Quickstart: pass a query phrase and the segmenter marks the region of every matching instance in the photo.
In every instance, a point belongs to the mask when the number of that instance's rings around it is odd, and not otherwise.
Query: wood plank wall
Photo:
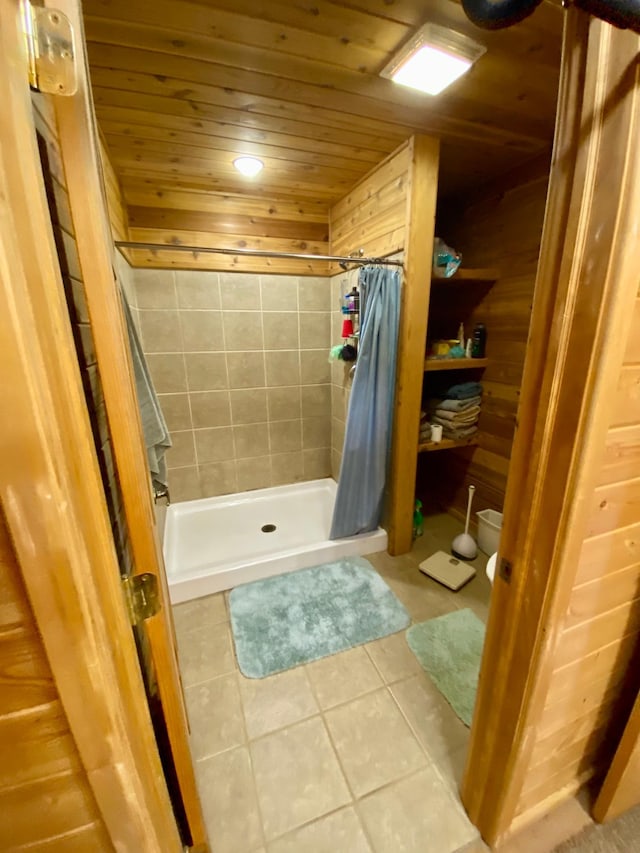
[[[113,240],[129,241],[128,216],[120,182],[112,165],[108,149],[101,134],[99,140],[99,148],[102,165],[106,195],[107,205]]]
[[[143,180],[128,182],[124,190],[117,176],[107,145],[100,135],[100,150],[113,240],[232,249],[248,249],[309,254],[327,254],[329,250],[328,206],[326,202],[286,198],[215,192],[205,192],[183,187],[169,178],[163,188],[152,187]],[[131,266],[139,267],[268,273],[317,276],[328,274],[328,262],[266,258],[246,258],[239,255],[217,255],[180,252],[141,250],[128,250],[125,254]]]
[[[330,253],[347,255],[362,247],[367,255],[381,255],[404,249],[407,220],[407,195],[409,184],[410,152],[408,140],[356,185],[351,192],[332,207],[329,214],[331,242]],[[351,380],[348,367],[342,362],[332,362],[332,389],[331,411],[332,419],[332,475],[337,481],[341,464]],[[341,307],[343,294],[357,283],[357,269],[352,268],[347,275],[337,264],[331,264],[332,286],[332,329],[335,341],[339,341],[342,327]]]
[[[0,507],[0,717],[0,751],[3,757],[0,772],[0,847],[3,851],[46,850],[52,853],[71,853],[89,850],[102,851],[112,850],[63,708],[27,596],[19,565],[7,530],[4,513]]]
[[[214,192],[204,193],[167,186],[164,190],[150,190],[142,185],[128,185],[124,195],[128,206],[130,240],[135,241],[232,249],[244,249],[315,254],[327,254],[329,250],[328,235],[328,209],[325,203],[303,200],[270,198]],[[218,255],[181,252],[133,250],[132,265],[138,267],[193,269],[318,276],[327,274],[328,266],[325,261],[315,261],[266,258],[248,258],[237,255]]]
[[[491,361],[482,374],[460,378],[480,378],[484,387],[478,447],[421,455],[419,471],[420,490],[426,494],[430,483],[438,482],[438,499],[455,515],[462,517],[466,511],[468,484],[476,484],[475,511],[490,508],[502,511],[520,393],[548,182],[548,161],[545,157],[513,175],[508,175],[471,199],[448,199],[439,212],[437,231],[446,242],[462,253],[464,265],[471,267],[495,267],[501,272],[494,285],[462,284],[432,288],[431,312],[446,325],[447,337],[455,336],[460,321],[465,320],[465,332],[470,335],[476,322],[484,322],[488,331],[487,355]]]
[[[342,199],[331,208],[329,216],[331,254],[348,255],[362,248],[366,256],[385,256],[404,250],[407,222],[407,195],[409,184],[410,156],[410,146],[408,140],[386,158],[366,176]],[[331,265],[331,275],[339,273],[341,269],[336,265]]]
[[[636,302],[632,326],[621,371],[597,484],[591,499],[590,521],[554,662],[554,669],[542,716],[537,727],[530,766],[520,798],[517,812],[524,816],[530,808],[544,808],[545,799],[561,789],[573,789],[609,767],[640,685],[640,297]]]

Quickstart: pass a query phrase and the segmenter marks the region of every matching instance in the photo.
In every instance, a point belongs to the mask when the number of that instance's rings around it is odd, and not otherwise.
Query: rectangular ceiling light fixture
[[[434,24],[425,24],[400,50],[381,72],[381,76],[400,84],[433,95],[440,93],[463,74],[486,52],[486,48],[462,34]]]

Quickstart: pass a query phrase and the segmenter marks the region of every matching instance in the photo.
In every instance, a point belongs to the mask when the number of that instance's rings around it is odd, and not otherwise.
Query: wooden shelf
[[[445,358],[443,359],[425,359],[425,363],[424,368],[425,372],[438,371],[467,369],[472,368],[485,368],[490,361],[486,358]]]
[[[460,267],[452,277],[446,278],[432,277],[432,283],[438,283],[449,284],[458,282],[473,283],[493,283],[499,276],[499,270],[494,268],[466,268]]]
[[[418,452],[429,452],[469,446],[476,446],[478,443],[478,437],[475,435],[462,439],[449,439],[443,438],[438,444],[431,441],[419,444],[418,448]]]

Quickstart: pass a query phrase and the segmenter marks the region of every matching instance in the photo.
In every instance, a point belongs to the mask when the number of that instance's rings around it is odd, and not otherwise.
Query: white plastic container
[[[503,514],[491,509],[487,509],[476,513],[478,520],[478,544],[480,549],[486,554],[490,556],[498,551],[502,524],[503,518]]]

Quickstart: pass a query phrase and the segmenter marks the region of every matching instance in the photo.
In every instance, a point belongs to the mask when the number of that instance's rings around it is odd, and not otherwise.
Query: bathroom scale
[[[454,591],[459,590],[476,575],[476,570],[464,562],[443,551],[438,551],[419,564],[419,571]]]

